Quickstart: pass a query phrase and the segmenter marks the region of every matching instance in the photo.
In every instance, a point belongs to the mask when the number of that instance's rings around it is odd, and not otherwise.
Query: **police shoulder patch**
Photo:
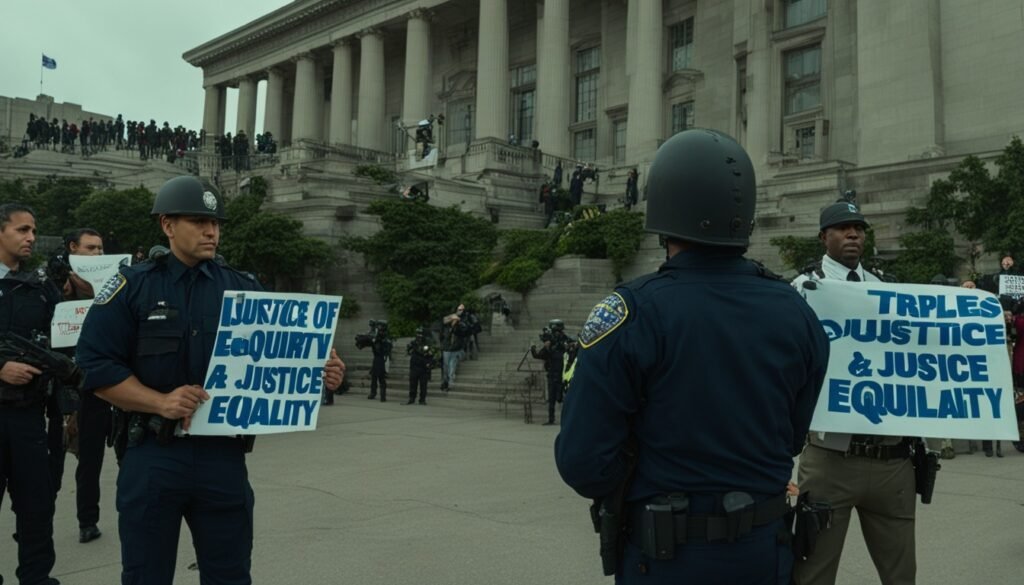
[[[117,295],[124,287],[127,281],[124,275],[119,272],[106,281],[96,295],[94,299],[94,304],[99,305],[105,305]]]
[[[580,345],[584,348],[589,348],[593,346],[613,331],[625,321],[629,314],[628,308],[624,299],[619,293],[614,293],[595,305],[583,327],[579,335]]]

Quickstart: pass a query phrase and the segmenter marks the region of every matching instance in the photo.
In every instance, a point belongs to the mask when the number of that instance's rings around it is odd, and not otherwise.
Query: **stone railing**
[[[273,167],[280,162],[280,156],[277,152],[273,154],[259,153],[244,155],[237,155],[223,156],[213,153],[197,151],[190,151],[185,153],[182,163],[188,172],[194,175],[204,175],[230,171],[245,172],[256,169]]]
[[[462,173],[473,173],[480,172],[486,169],[499,169],[524,174],[535,175],[540,173],[541,152],[531,148],[510,145],[503,141],[495,138],[484,138],[471,143],[462,158]]]
[[[291,146],[281,150],[281,162],[293,162],[319,160],[333,160],[349,162],[355,161],[378,164],[393,164],[396,158],[394,154],[358,147],[353,145],[337,144],[329,144],[317,141],[305,140],[295,141]]]

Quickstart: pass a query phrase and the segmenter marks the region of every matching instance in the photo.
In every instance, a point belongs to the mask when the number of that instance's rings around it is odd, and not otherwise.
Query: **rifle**
[[[41,342],[34,342],[9,331],[0,333],[0,361],[15,361],[29,365],[43,371],[44,374],[76,387],[81,383],[83,376],[82,372],[72,360],[63,354],[47,349],[40,343],[47,338],[43,336],[36,336]]]

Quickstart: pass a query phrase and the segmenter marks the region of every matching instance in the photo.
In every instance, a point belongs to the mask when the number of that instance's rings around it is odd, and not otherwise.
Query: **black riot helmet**
[[[217,190],[211,185],[191,176],[180,176],[169,180],[160,188],[155,198],[151,214],[155,216],[164,215],[180,215],[212,217],[222,221],[227,219],[226,212],[223,200]]]
[[[709,245],[746,248],[753,228],[756,192],[756,181],[752,162],[742,147],[732,138],[718,131],[705,129],[693,129],[676,134],[661,146],[648,173],[646,231],[677,239]]]

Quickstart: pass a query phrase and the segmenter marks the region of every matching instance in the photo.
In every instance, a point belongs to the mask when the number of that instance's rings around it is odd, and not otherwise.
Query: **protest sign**
[[[980,439],[1019,439],[1003,312],[997,297],[984,291],[940,286],[848,283],[843,281],[821,280],[813,290],[804,289],[808,303],[814,309],[831,342],[828,370],[811,425],[811,430],[862,434]]]
[[[99,291],[106,282],[117,273],[120,267],[130,265],[132,256],[125,254],[118,254],[94,256],[78,255],[73,254],[67,257],[74,272],[92,285],[94,291]]]
[[[336,321],[342,298],[318,295],[257,292],[226,291],[223,298],[219,325],[204,387],[211,397],[194,413],[189,433],[196,435],[252,435],[289,432],[315,429],[323,390],[322,370],[332,347]]]
[[[89,300],[63,302],[56,305],[51,325],[50,341],[53,348],[76,347],[86,315],[93,302],[90,298]]]
[[[1024,276],[1020,275],[1001,274],[999,277],[998,291],[1000,296],[1006,295],[1016,299],[1024,297]]]

